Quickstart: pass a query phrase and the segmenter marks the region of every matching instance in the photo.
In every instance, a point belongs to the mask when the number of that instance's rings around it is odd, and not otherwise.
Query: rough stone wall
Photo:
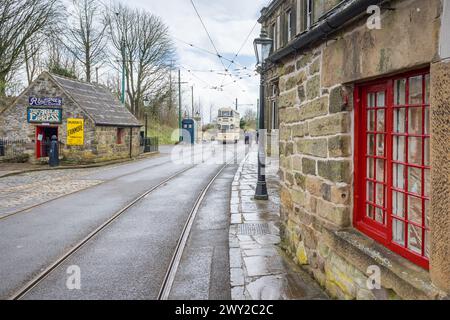
[[[340,298],[355,298],[359,293],[353,279],[365,284],[364,277],[361,272],[342,262],[338,254],[330,251],[323,241],[322,227],[334,230],[349,227],[351,222],[352,147],[351,127],[352,121],[352,101],[345,98],[353,88],[340,85],[325,89],[321,84],[321,71],[322,49],[318,48],[289,63],[284,69],[285,74],[280,77],[280,162],[282,182],[282,218],[284,226],[284,241],[288,250],[299,264],[306,266],[319,282],[325,287],[332,296]]]
[[[124,128],[123,144],[119,145],[116,144],[117,134],[117,127],[96,127],[93,122],[82,109],[77,106],[49,77],[45,72],[21,95],[15,105],[8,108],[0,114],[0,137],[11,139],[19,139],[26,140],[25,150],[24,153],[28,154],[31,162],[40,162],[35,156],[36,124],[29,124],[27,121],[27,108],[29,104],[28,98],[31,96],[44,97],[61,97],[63,100],[62,113],[63,123],[58,125],[58,136],[62,144],[60,154],[65,162],[74,163],[83,163],[96,162],[130,157],[130,128]],[[84,118],[84,146],[67,146],[67,118]],[[133,147],[132,156],[136,156],[140,153],[139,140],[139,128],[133,128]]]
[[[69,97],[44,73],[20,96],[14,105],[6,109],[0,116],[0,136],[10,139],[23,139],[27,141],[26,152],[30,157],[30,161],[38,161],[35,157],[36,124],[29,124],[27,121],[27,109],[29,105],[29,96],[48,97],[61,97],[63,101],[62,111],[63,123],[58,125],[58,136],[63,145],[61,152],[62,155],[68,157],[67,160],[71,160],[69,155],[81,147],[66,146],[67,124],[66,118],[84,118],[85,122],[85,144],[82,149],[88,152],[94,152],[92,144],[94,136],[94,124],[86,115],[83,110],[73,103]]]
[[[382,23],[385,27],[381,30],[368,30],[365,26],[365,21],[356,22],[335,36],[336,40],[320,44],[309,51],[290,57],[275,67],[279,76],[280,158],[282,234],[285,247],[297,263],[305,267],[332,297],[343,299],[420,299],[435,298],[443,295],[434,291],[428,272],[397,256],[381,246],[366,243],[366,236],[357,236],[358,240],[344,246],[339,231],[352,230],[353,192],[353,85],[354,81],[364,81],[429,65],[437,55],[438,45],[440,1],[397,0],[389,3],[396,11],[383,11]],[[384,264],[372,259],[371,255],[375,257],[388,257],[384,267],[384,281],[381,290],[372,291],[367,288],[367,266]]]
[[[95,131],[95,143],[97,152],[95,161],[101,161],[112,160],[130,157],[130,136],[132,139],[132,157],[138,156],[140,152],[139,128],[123,128],[122,144],[117,144],[117,127],[98,126]],[[131,135],[129,130],[133,130]]]
[[[432,229],[431,250],[433,254],[431,258],[431,275],[434,282],[441,288],[450,292],[450,60],[446,60],[432,65],[431,72],[432,85],[431,94],[431,123],[432,133],[431,150],[433,165],[432,174],[431,229]]]

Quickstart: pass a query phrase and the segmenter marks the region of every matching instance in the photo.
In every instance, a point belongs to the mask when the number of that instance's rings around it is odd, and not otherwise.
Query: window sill
[[[327,242],[335,252],[366,275],[369,266],[376,265],[381,268],[381,275],[382,287],[394,290],[398,295],[404,299],[412,300],[441,299],[445,298],[446,294],[435,287],[432,283],[428,271],[423,269],[391,251],[354,229],[339,231],[326,230],[326,234]]]

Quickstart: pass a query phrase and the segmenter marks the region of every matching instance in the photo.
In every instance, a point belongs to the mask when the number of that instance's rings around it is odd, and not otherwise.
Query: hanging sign
[[[67,119],[67,145],[72,146],[80,146],[84,145],[84,119],[76,119],[71,118]]]
[[[30,106],[44,106],[57,107],[61,107],[62,105],[62,98],[56,97],[44,97],[40,98],[36,97],[29,97],[29,102]]]
[[[60,124],[62,121],[62,109],[58,108],[39,108],[29,107],[27,110],[27,119],[28,123],[36,123],[43,124],[41,123],[54,124]]]

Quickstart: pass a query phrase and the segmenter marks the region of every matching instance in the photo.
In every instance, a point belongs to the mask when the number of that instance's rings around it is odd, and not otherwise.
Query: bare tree
[[[96,64],[101,63],[105,59],[106,33],[107,24],[100,20],[99,17],[105,17],[100,6],[96,0],[72,0],[74,10],[72,15],[70,16],[73,20],[72,24],[69,28],[67,32],[63,33],[62,42],[75,58],[83,66],[86,81],[91,82],[92,73]]]
[[[25,43],[23,48],[25,68],[27,80],[29,86],[34,80],[41,72],[44,66],[43,61],[43,49],[40,41],[33,41],[28,42],[30,43]],[[42,38],[38,37],[39,40]]]
[[[170,69],[169,61],[173,60],[174,54],[174,47],[169,35],[168,28],[160,18],[142,10],[132,9],[120,4],[111,10],[108,16],[108,20],[110,28],[110,37],[114,50],[113,54],[116,61],[121,61],[125,62],[126,76],[126,91],[131,110],[135,115],[139,115],[142,104],[145,97],[159,97],[166,93],[168,73]]]
[[[58,22],[60,5],[59,0],[0,0],[0,96],[5,96],[6,92],[7,82],[10,77],[24,62],[24,47],[32,37],[50,27]]]
[[[79,74],[77,71],[77,60],[74,56],[58,38],[47,38],[47,44],[45,62],[44,67],[52,73],[72,78],[79,79]]]

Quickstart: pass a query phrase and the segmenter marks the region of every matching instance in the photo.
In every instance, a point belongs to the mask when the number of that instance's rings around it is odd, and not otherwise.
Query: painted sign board
[[[62,98],[56,97],[44,97],[40,98],[36,97],[29,97],[29,102],[30,106],[40,106],[57,107],[61,107],[63,103],[63,102]]]
[[[71,118],[67,119],[67,145],[70,146],[80,146],[84,145],[84,119],[80,119]]]
[[[62,109],[60,108],[42,108],[28,107],[27,112],[27,119],[28,123],[33,123],[44,124],[42,123],[51,124],[58,124],[62,123]]]

